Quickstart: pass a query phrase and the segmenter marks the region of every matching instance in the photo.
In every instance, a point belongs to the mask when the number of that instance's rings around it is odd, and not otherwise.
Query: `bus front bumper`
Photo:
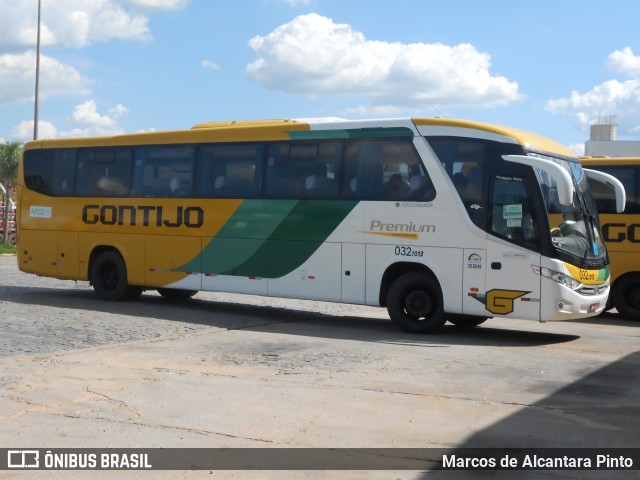
[[[558,321],[575,319],[596,316],[603,312],[606,306],[610,290],[609,284],[597,286],[586,293],[582,290],[577,292],[565,287],[557,285],[555,295],[550,295],[546,298],[555,298],[555,302],[548,302],[545,307],[541,310],[541,321]]]

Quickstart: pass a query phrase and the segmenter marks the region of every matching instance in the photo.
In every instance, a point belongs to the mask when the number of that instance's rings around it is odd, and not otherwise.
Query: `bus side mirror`
[[[626,202],[626,192],[623,185],[615,176],[596,170],[583,168],[583,171],[587,178],[609,185],[615,190],[616,208],[617,213],[621,213],[624,211]]]
[[[522,155],[502,155],[502,158],[507,161],[531,166],[539,169],[545,172],[555,180],[557,186],[558,200],[561,205],[568,206],[573,205],[574,185],[571,177],[565,169],[553,161],[541,158]]]

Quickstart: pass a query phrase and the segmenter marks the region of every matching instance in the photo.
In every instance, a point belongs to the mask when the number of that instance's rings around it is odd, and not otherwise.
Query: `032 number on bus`
[[[410,257],[422,257],[424,252],[421,250],[416,250],[411,247],[407,246],[396,246],[395,249],[395,255],[397,256]]]

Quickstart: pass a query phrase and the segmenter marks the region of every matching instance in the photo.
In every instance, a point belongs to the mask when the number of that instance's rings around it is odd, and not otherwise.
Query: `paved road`
[[[174,305],[149,292],[136,302],[108,303],[97,300],[87,284],[36,277],[18,272],[14,257],[0,257],[0,447],[74,448],[177,447],[396,447],[413,448],[506,447],[517,448],[550,447],[640,447],[640,324],[611,315],[579,321],[543,324],[517,320],[492,319],[479,328],[464,331],[448,325],[440,335],[409,335],[398,330],[381,309],[365,307],[200,292],[192,301]],[[307,478],[460,478],[460,472],[306,472]],[[160,472],[145,472],[148,478],[300,478],[298,472]],[[519,478],[613,478],[610,472],[520,472]],[[50,478],[50,472],[21,473],[7,478]],[[142,472],[132,476],[112,471],[108,478],[139,478]],[[636,478],[635,472],[616,472],[615,478]],[[79,472],[76,478],[87,478],[88,472]],[[492,479],[509,472],[493,472]]]

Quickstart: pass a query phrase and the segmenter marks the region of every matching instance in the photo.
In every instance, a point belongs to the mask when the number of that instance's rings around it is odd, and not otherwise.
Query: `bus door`
[[[539,241],[539,227],[527,185],[523,177],[497,175],[491,180],[489,196],[489,217],[486,258],[486,278],[484,298],[479,298],[485,305],[486,312],[496,315],[508,315],[513,317],[540,318],[541,277],[533,271],[532,265],[540,266]]]

